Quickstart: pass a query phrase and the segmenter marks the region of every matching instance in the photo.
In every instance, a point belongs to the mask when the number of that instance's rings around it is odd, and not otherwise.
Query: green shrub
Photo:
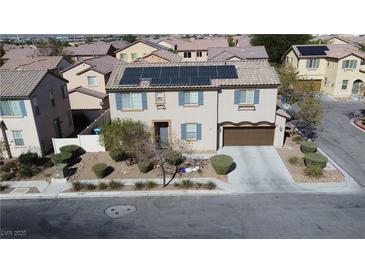
[[[145,173],[149,172],[153,167],[153,165],[151,161],[149,160],[144,160],[138,163],[138,169],[141,171],[139,172]]]
[[[104,190],[108,188],[108,184],[101,182],[98,186],[99,190]]]
[[[203,183],[197,182],[199,183],[195,183],[197,184],[195,185],[197,189],[199,189],[203,187],[205,185]]]
[[[305,167],[304,171],[305,175],[312,177],[321,177],[323,174],[323,170],[321,166],[317,165],[309,165]]]
[[[41,171],[37,166],[33,165],[24,165],[20,167],[19,174],[23,177],[31,177],[37,174]]]
[[[176,166],[181,164],[185,162],[186,158],[186,157],[183,156],[182,153],[176,151],[170,150],[168,150],[165,154],[165,159],[168,164]]]
[[[73,189],[73,190],[78,191],[80,191],[86,187],[87,186],[83,183],[79,182],[74,182],[72,183]]]
[[[98,163],[94,165],[93,164],[92,169],[93,171],[97,177],[98,178],[104,178],[106,175],[107,177],[108,167],[105,163]]]
[[[215,188],[217,187],[216,184],[213,182],[208,182],[208,183],[204,185],[204,189],[205,188],[209,190],[217,189]]]
[[[29,152],[21,154],[18,158],[19,163],[23,165],[36,165],[38,160],[38,154],[36,153]]]
[[[136,182],[134,185],[135,190],[142,190],[145,186],[146,185],[142,182]]]
[[[0,192],[2,192],[9,188],[9,186],[7,185],[0,185]]]
[[[15,172],[17,169],[17,161],[15,160],[11,160],[6,162],[2,165],[1,170],[1,171],[6,172]]]
[[[295,156],[292,156],[288,158],[288,162],[291,164],[295,165],[298,164],[299,160],[299,158]]]
[[[59,149],[61,153],[71,153],[72,155],[72,157],[76,157],[80,154],[81,150],[81,147],[80,147],[76,145],[67,145],[65,146],[64,146]]]
[[[97,186],[91,183],[87,183],[89,184],[86,184],[86,189],[89,190],[94,190],[98,187]]]
[[[210,162],[218,175],[224,175],[230,172],[232,167],[234,163],[232,157],[231,157],[227,155],[216,155],[210,158]]]
[[[8,181],[14,178],[15,176],[15,174],[11,172],[3,172],[1,175],[1,181]]]
[[[195,185],[192,181],[188,179],[184,179],[184,181],[183,179],[180,185],[181,188],[185,189],[189,189],[194,187]]]
[[[120,150],[110,150],[109,153],[110,157],[115,161],[122,161],[126,158],[126,154],[122,151]]]
[[[68,152],[60,152],[62,153],[58,153],[51,156],[51,159],[54,164],[56,164],[69,163],[69,162],[72,158],[73,157],[72,153]]]
[[[124,187],[123,183],[120,183],[115,181],[111,181],[109,185],[110,189],[117,190],[115,189],[120,189]]]
[[[306,166],[311,165],[318,165],[322,167],[323,168],[325,167],[328,161],[327,157],[322,155],[318,153],[306,153],[304,157],[304,161]]]
[[[300,148],[303,153],[311,153],[316,152],[317,148],[317,146],[314,142],[308,141],[301,141],[300,144]]]
[[[146,189],[150,190],[151,189],[156,188],[158,184],[152,181],[147,181],[145,184]]]

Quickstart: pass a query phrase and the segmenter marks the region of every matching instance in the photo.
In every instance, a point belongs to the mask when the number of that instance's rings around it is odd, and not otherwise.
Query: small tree
[[[130,43],[132,43],[136,41],[136,37],[133,35],[129,34],[127,35],[123,35],[121,36],[122,40],[126,41]]]
[[[94,38],[91,36],[87,36],[86,39],[86,43],[90,43],[94,42]]]
[[[236,44],[233,38],[234,37],[229,36],[228,38],[227,36],[227,40],[229,47],[233,47],[237,45]]]
[[[5,51],[2,44],[0,44],[0,66],[4,65],[3,64],[2,56],[5,54]]]
[[[289,64],[285,64],[287,65],[282,65],[277,67],[277,72],[278,72],[281,84],[279,87],[278,91],[280,95],[285,96],[288,98],[289,103],[294,103],[298,101],[298,95],[295,88],[297,86],[298,78],[298,71]]]
[[[319,125],[323,116],[323,111],[318,96],[315,95],[315,93],[305,93],[302,98],[298,105],[300,109],[297,115],[298,117],[298,124],[301,128],[303,132],[306,137],[311,137],[313,133],[315,128]]]

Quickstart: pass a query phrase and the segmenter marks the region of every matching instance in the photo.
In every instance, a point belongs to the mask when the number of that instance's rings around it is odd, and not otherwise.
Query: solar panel
[[[154,85],[170,85],[171,83],[171,78],[152,78],[151,83],[149,84]]]
[[[124,78],[140,78],[142,74],[143,68],[127,68],[124,70],[123,77]]]
[[[201,77],[194,77],[192,78],[191,79],[190,84],[193,85],[208,85],[210,84],[210,80],[209,78]]]
[[[122,78],[119,84],[120,85],[139,85],[140,80],[136,78],[135,79],[123,78]]]
[[[181,68],[177,67],[173,67],[169,66],[171,67],[162,67],[161,72],[161,78],[162,78],[169,77],[167,78],[175,77],[179,77],[179,69]]]
[[[179,77],[193,77],[198,75],[198,67],[196,66],[181,66],[180,69],[180,73]]]
[[[198,76],[201,77],[216,78],[217,76],[217,71],[216,66],[199,66],[199,72]]]
[[[145,69],[144,67],[141,78],[160,78],[161,68],[159,67],[146,67]]]
[[[300,53],[302,56],[319,55],[325,56],[326,54],[325,50],[329,50],[327,46],[298,46],[297,48]]]
[[[238,78],[235,66],[231,65],[228,66],[217,66],[217,71],[218,75],[217,77],[218,79],[227,78]]]

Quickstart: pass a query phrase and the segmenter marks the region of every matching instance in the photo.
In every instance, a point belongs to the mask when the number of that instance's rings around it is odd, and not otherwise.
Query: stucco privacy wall
[[[69,145],[77,145],[81,147],[87,152],[98,152],[105,151],[105,147],[104,146],[100,144],[100,139],[99,135],[78,135],[78,137],[76,138],[52,138],[52,142],[55,153],[59,153],[61,151],[59,150],[62,146]]]
[[[100,103],[104,101],[101,99],[88,95],[78,92],[73,92],[69,94],[69,97],[72,111],[73,110],[92,109],[102,109],[102,107]]]
[[[155,102],[155,92],[149,91],[147,93],[147,110],[137,111],[121,111],[116,109],[115,94],[111,92],[109,95],[111,115],[111,119],[121,118],[119,119],[131,118],[131,119],[144,121],[152,129],[154,121],[165,121],[170,122],[170,133],[172,138],[181,138],[181,124],[186,123],[201,123],[202,127],[202,140],[192,141],[191,144],[194,149],[205,151],[215,151],[217,148],[217,91],[204,91],[204,104],[199,106],[185,107],[179,105],[178,98],[178,91],[165,91],[165,101],[167,102],[165,110],[157,110]]]

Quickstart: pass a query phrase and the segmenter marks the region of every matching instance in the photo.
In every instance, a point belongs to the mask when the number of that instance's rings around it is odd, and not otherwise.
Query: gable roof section
[[[33,46],[24,46],[26,47],[22,47],[12,48],[10,49],[0,58],[3,59],[19,58],[28,57],[45,56],[49,55],[50,51],[47,49],[38,49],[37,47]]]
[[[176,62],[182,61],[183,58],[180,56],[170,51],[163,49],[159,49],[141,58],[144,59],[149,56],[154,55],[155,55],[167,61],[171,61]]]
[[[77,92],[94,97],[101,99],[103,99],[108,96],[108,94],[97,91],[80,86],[77,87],[68,91],[69,94],[76,92]]]
[[[216,47],[208,48],[208,60],[211,61],[222,61],[227,60],[231,58],[236,57],[240,59],[268,59],[268,56],[264,46],[250,46],[246,47],[237,47],[239,48],[231,47]]]
[[[116,53],[126,49],[139,43],[142,43],[155,48],[156,50],[161,49],[169,50],[168,49],[168,48],[156,43],[150,41],[145,39],[146,40],[138,40],[121,49],[115,51],[114,53]]]
[[[208,50],[208,48],[213,47],[228,47],[228,43],[226,39],[227,38],[213,38],[211,39],[194,39],[187,41],[188,40],[183,40],[177,41],[177,51],[202,50]]]
[[[82,44],[76,47],[66,47],[62,50],[64,55],[79,56],[100,56],[107,55],[108,52],[112,46],[113,45],[100,41],[97,42],[88,44]]]
[[[57,75],[52,73],[47,70],[38,70],[35,69],[31,70],[0,70],[0,83],[1,97],[15,97],[13,98],[22,97],[29,97],[34,90],[46,75],[49,73],[65,82],[69,82],[67,80]]]
[[[128,46],[130,45],[130,43],[126,41],[122,40],[117,40],[119,41],[115,41],[111,42],[111,44],[116,50],[123,49]]]
[[[84,62],[77,63],[61,71],[63,73],[82,64],[87,64],[91,67],[86,68],[86,69],[79,72],[78,74],[81,74],[87,71],[92,70],[93,70],[105,75],[111,72],[117,60],[117,59],[111,56],[107,55],[104,56],[96,57],[89,59],[82,61]]]
[[[144,90],[153,89],[151,90],[160,89],[169,89],[196,88],[212,88],[231,87],[254,86],[278,86],[280,83],[279,78],[274,68],[270,66],[267,60],[247,60],[243,61],[232,61],[210,62],[191,62],[147,63],[125,63],[117,62],[108,82],[106,87],[107,91],[124,90],[137,90],[146,89]],[[140,81],[139,86],[120,85],[120,81],[126,68],[134,67],[135,68],[140,67],[142,68],[149,67],[194,66],[210,66],[212,65],[234,65],[237,72],[238,78],[228,79],[212,79],[209,85],[192,85],[186,86],[178,85],[180,86],[168,85],[150,86],[148,81]]]
[[[12,58],[7,61],[2,67],[1,65],[1,69],[48,69],[52,70],[57,68],[58,64],[61,62],[64,57],[60,56],[42,56],[38,57],[28,57]]]

